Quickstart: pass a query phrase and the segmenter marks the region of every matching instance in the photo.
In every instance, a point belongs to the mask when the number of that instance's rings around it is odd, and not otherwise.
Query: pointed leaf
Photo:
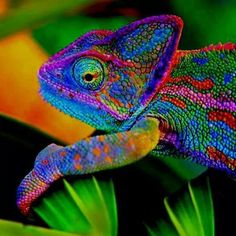
[[[27,4],[22,5],[21,7],[10,10],[6,15],[1,17],[0,22],[1,20],[0,29],[0,38],[24,29],[27,28],[31,28],[37,24],[45,20],[52,19],[74,8],[79,9],[82,11],[85,7],[94,2],[94,0],[73,0],[61,1],[59,5],[57,0],[42,0],[40,1],[34,1]]]
[[[214,214],[213,205],[210,187],[209,180],[205,179],[204,181],[193,181],[188,183],[188,191],[185,191],[181,197],[181,199],[174,203],[166,198],[164,202],[165,206],[170,218],[176,229],[181,236],[189,235],[194,236],[194,235],[199,236],[214,236]]]
[[[51,227],[65,231],[77,233],[84,235],[117,235],[117,213],[114,189],[112,182],[98,181],[94,178],[90,179],[79,180],[72,184],[71,184],[64,180],[65,189],[56,192],[42,201],[42,203],[34,209],[40,217]]]
[[[169,223],[166,221],[162,220],[158,223],[156,228],[154,229],[147,227],[150,236],[158,235],[163,236],[167,235],[192,236],[215,236],[214,213],[213,204],[210,186],[209,179],[205,178],[203,181],[201,177],[200,180],[196,179],[188,183],[188,188],[183,192],[178,193],[173,196],[164,199],[164,204],[168,214],[171,222]]]
[[[209,180],[207,178],[205,183],[202,183],[201,187],[193,182],[190,185],[190,181],[188,184],[188,187],[191,198],[195,209],[199,224],[201,227],[202,234],[206,236],[213,236],[215,235],[214,228],[214,210],[211,192]]]
[[[0,235],[9,236],[53,236],[80,236],[77,234],[75,235],[75,234],[63,232],[57,230],[47,229],[45,228],[28,225],[23,225],[23,224],[11,221],[4,220],[0,220]]]

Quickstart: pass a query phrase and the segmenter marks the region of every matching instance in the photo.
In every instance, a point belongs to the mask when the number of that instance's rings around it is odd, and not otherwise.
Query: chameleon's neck
[[[177,51],[172,61],[169,71],[162,80],[154,98],[149,107],[155,112],[169,122],[170,125],[176,130],[181,131],[184,125],[192,123],[190,121],[196,119],[196,115],[200,117],[199,124],[206,123],[211,115],[210,111],[220,112],[224,112],[232,115],[236,106],[234,100],[236,84],[235,80],[236,72],[236,50],[233,48],[229,48],[229,46],[236,47],[233,43],[228,45],[218,45],[198,50],[188,51]]]
[[[171,85],[172,86],[175,79],[172,74],[175,74],[176,66],[181,58],[182,54],[181,51],[177,51],[173,58],[172,63],[169,69],[168,73],[166,73],[166,77],[162,79],[161,83],[160,83],[156,94],[150,103],[148,107],[148,114],[158,117],[162,122],[163,120],[163,125],[164,129],[172,129],[177,130],[180,128],[179,125],[183,120],[184,116],[186,116],[186,111],[184,111],[184,102],[181,102],[181,92],[177,89],[171,89]],[[182,84],[182,86],[187,86],[186,84]]]
[[[180,143],[180,149],[183,148],[182,152],[194,157],[198,157],[202,160],[212,161],[215,157],[215,153],[221,153],[220,155],[226,157],[233,158],[235,154],[232,150],[235,150],[233,143],[223,141],[229,139],[235,135],[235,116],[236,106],[235,102],[236,74],[236,48],[234,44],[219,45],[199,50],[189,51],[177,51],[168,74],[163,79],[153,100],[149,105],[148,113],[166,121],[170,127],[170,132],[168,129],[166,134],[173,132],[179,135],[174,142],[169,139],[171,143],[175,145]],[[207,158],[209,155],[211,159]]]

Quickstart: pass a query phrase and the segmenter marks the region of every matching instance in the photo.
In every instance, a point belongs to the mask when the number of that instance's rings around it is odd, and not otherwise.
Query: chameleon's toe
[[[62,176],[61,172],[57,169],[57,158],[52,155],[54,151],[62,148],[54,144],[50,145],[38,154],[36,158],[34,168],[23,180],[18,188],[17,193],[17,205],[21,212],[25,215],[29,213],[32,203],[44,193],[54,181],[58,179]]]
[[[26,215],[29,213],[32,203],[44,192],[49,188],[50,184],[51,183],[47,183],[41,179],[40,178],[38,175],[36,175],[34,170],[32,170],[23,180],[18,188],[17,193],[17,205],[20,210],[22,214]]]

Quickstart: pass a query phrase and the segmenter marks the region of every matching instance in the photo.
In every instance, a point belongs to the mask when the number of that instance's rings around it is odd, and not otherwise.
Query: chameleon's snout
[[[56,77],[56,75],[59,75],[59,72],[54,73],[55,69],[53,65],[46,63],[44,64],[39,68],[38,72],[38,76],[39,80],[47,80],[53,78],[51,77]]]

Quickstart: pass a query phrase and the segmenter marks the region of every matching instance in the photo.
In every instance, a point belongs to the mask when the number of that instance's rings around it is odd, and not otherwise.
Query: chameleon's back
[[[184,154],[194,160],[208,166],[225,170],[230,174],[236,176],[236,78],[236,44],[227,44],[223,45],[212,46],[200,50],[190,51],[178,51],[173,61],[172,68],[169,76],[165,79],[160,87],[156,100],[157,101],[154,106],[160,116],[170,124],[176,137],[172,133],[172,143],[180,153]],[[157,154],[162,152],[157,150]]]

